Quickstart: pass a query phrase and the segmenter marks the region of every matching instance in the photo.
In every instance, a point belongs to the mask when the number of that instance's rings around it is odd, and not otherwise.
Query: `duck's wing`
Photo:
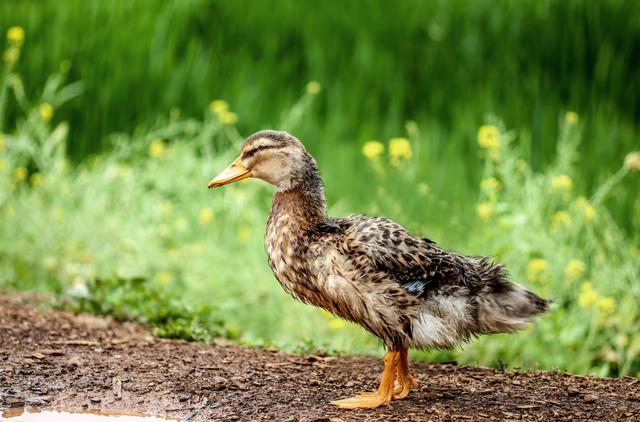
[[[398,283],[410,294],[420,297],[426,297],[431,292],[448,287],[454,289],[461,287],[470,287],[481,279],[476,259],[445,251],[431,240],[411,235],[405,228],[389,219],[359,215],[332,220],[332,225],[340,229],[338,247],[341,253],[347,260],[356,280],[364,282],[378,282],[385,281]]]

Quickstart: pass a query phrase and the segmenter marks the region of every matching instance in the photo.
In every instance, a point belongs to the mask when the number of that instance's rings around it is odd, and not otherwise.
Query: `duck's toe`
[[[365,392],[350,398],[340,400],[332,401],[331,404],[336,406],[341,409],[375,408],[381,406],[388,405],[391,399],[391,395],[378,392]]]

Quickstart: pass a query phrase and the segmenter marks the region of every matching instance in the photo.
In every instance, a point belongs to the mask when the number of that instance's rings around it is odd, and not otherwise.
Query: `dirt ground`
[[[386,408],[352,411],[338,410],[327,404],[331,400],[348,397],[359,391],[375,389],[382,370],[381,358],[363,357],[294,356],[274,350],[250,349],[224,344],[210,345],[152,338],[142,325],[121,323],[105,318],[40,309],[33,304],[33,299],[0,297],[0,409],[18,409],[23,407],[116,410],[192,421],[227,420],[334,421],[368,420],[436,421],[525,419],[532,420],[640,420],[640,380],[634,378],[606,379],[549,372],[513,373],[492,369],[446,364],[413,363],[414,374],[421,386],[406,399],[394,402]]]

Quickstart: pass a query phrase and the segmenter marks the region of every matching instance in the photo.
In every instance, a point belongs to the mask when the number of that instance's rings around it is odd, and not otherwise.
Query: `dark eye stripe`
[[[258,152],[264,150],[277,148],[281,147],[278,145],[262,145],[245,152],[242,157],[246,159],[254,155]]]

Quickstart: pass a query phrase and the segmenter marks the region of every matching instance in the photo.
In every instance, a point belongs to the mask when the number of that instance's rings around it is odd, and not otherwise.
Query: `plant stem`
[[[616,185],[625,177],[629,170],[623,166],[600,187],[592,197],[591,200],[592,204],[599,204],[610,191]]]

